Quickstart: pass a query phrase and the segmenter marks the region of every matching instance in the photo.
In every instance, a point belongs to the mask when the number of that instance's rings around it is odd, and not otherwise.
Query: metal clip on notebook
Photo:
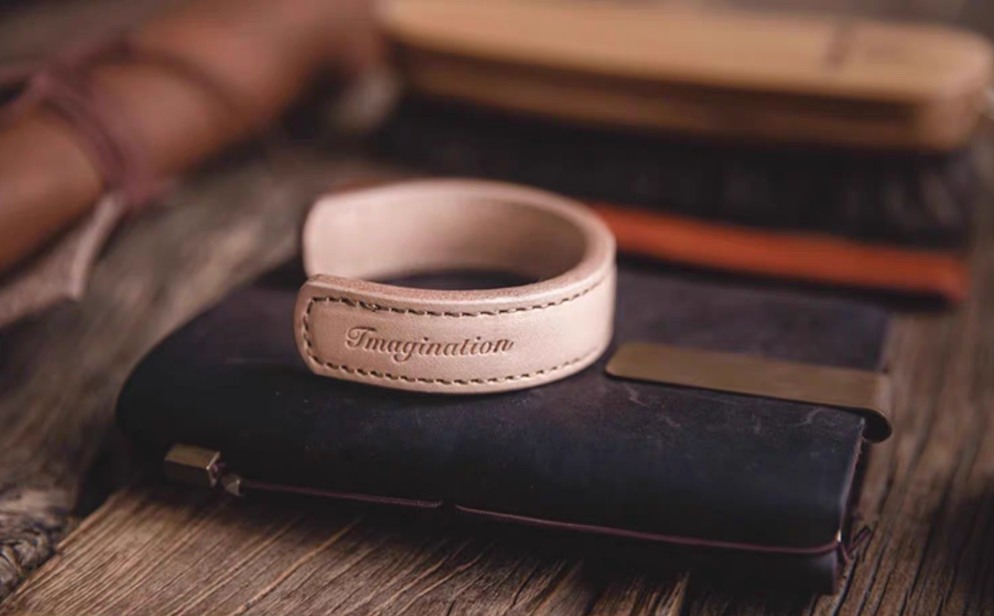
[[[608,363],[606,370],[611,376],[656,383],[834,407],[860,414],[866,421],[866,439],[875,442],[886,440],[893,433],[890,421],[891,391],[889,379],[883,374],[868,371],[773,360],[737,354],[632,342],[621,347]]]

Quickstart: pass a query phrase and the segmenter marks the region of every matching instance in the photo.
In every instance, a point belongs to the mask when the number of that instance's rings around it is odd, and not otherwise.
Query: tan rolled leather
[[[315,374],[396,389],[455,394],[506,391],[541,385],[577,373],[600,357],[610,343],[615,295],[615,241],[609,230],[591,210],[569,199],[538,190],[506,184],[467,180],[428,180],[326,196],[317,202],[305,225],[303,237],[304,263],[309,279],[299,291],[294,324],[299,352]],[[518,273],[538,282],[500,289],[454,291],[399,287],[370,280],[426,271],[496,270]]]

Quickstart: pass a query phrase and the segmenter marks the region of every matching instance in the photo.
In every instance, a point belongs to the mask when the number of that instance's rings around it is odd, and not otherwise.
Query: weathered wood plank
[[[293,614],[306,613],[511,614],[616,613],[621,606],[630,614],[679,615],[687,578],[674,570],[650,572],[633,568],[608,567],[581,559],[567,538],[551,539],[536,531],[508,527],[481,532],[475,524],[303,500],[253,498],[241,500],[165,487],[129,489],[115,496],[61,545],[59,554],[30,580],[31,593],[13,596],[3,609],[12,612],[112,614]]]
[[[45,560],[70,522],[69,514],[79,498],[81,482],[105,441],[113,436],[112,404],[129,369],[156,341],[232,287],[289,257],[296,249],[297,227],[307,203],[337,178],[349,179],[348,167],[323,158],[310,160],[297,154],[275,165],[265,159],[216,169],[167,196],[164,206],[129,222],[94,273],[86,298],[78,304],[60,306],[37,320],[6,332],[0,342],[4,350],[0,380],[0,461],[0,596],[4,595],[30,570]]]
[[[13,612],[140,614],[195,613],[287,614],[304,612],[369,613],[463,613],[571,614],[627,612],[641,614],[870,614],[971,613],[990,609],[994,538],[990,525],[994,496],[994,431],[990,420],[994,383],[989,379],[994,358],[994,234],[988,212],[976,253],[976,289],[970,302],[955,312],[910,314],[897,320],[888,351],[888,364],[897,388],[895,438],[873,452],[861,507],[873,530],[840,595],[814,601],[786,594],[758,596],[717,588],[675,571],[652,573],[606,567],[572,548],[568,539],[546,538],[524,530],[485,530],[374,511],[358,522],[352,509],[305,501],[231,500],[158,488],[131,489],[114,498],[63,544],[57,556],[3,606]],[[249,246],[259,239],[250,234],[233,244]]]
[[[973,522],[979,516],[990,517],[990,504],[981,497],[994,480],[988,454],[978,457],[978,451],[991,449],[993,438],[989,417],[994,392],[989,385],[989,375],[974,364],[990,354],[994,346],[987,324],[994,314],[989,303],[990,283],[979,285],[974,300],[962,312],[947,319],[908,318],[897,330],[891,366],[906,386],[900,403],[902,429],[890,447],[881,449],[871,465],[865,512],[878,512],[872,537],[858,560],[842,601],[824,601],[819,614],[884,614],[963,613],[955,607],[966,601],[974,590],[972,577],[983,564],[977,561],[987,557],[977,549],[990,540]],[[977,261],[989,280],[993,255],[987,254]],[[964,551],[972,545],[972,558]]]
[[[929,614],[994,613],[994,381],[994,225],[988,208],[976,256],[977,278],[972,301],[953,314],[910,314],[898,320],[891,337],[888,362],[897,385],[897,435],[874,451],[860,508],[873,532],[858,554],[841,594],[812,601],[787,594],[758,596],[722,588],[672,569],[653,571],[602,564],[564,540],[520,529],[493,529],[306,501],[226,498],[153,486],[130,488],[114,496],[59,545],[59,553],[0,607],[0,613],[93,614],[296,614],[301,612],[444,614]],[[110,248],[83,303],[64,307],[0,337],[0,597],[53,553],[55,543],[70,528],[83,477],[111,432],[111,404],[128,368],[159,338],[233,286],[294,252],[297,224],[311,195],[332,182],[363,174],[363,168],[298,152],[275,168],[257,158],[221,165],[179,188],[166,201],[184,206],[152,212],[130,223]],[[877,0],[859,8],[870,12],[947,19],[958,14],[982,29],[992,12],[983,0],[949,3]],[[819,0],[754,0],[764,6],[815,6]],[[0,50],[29,49],[35,39],[11,35]],[[61,19],[50,31],[65,32],[70,19]],[[994,161],[990,147],[978,161]]]

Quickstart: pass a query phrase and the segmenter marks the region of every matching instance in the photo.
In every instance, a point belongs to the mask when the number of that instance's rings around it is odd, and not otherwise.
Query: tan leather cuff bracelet
[[[309,279],[299,292],[295,313],[295,330],[299,351],[311,370],[320,375],[400,389],[444,393],[478,393],[522,389],[561,379],[587,367],[603,353],[611,339],[615,291],[615,242],[609,230],[592,211],[568,199],[537,190],[505,184],[466,180],[434,180],[413,182],[324,197],[315,206],[306,223],[303,236],[304,263]],[[455,291],[409,288],[371,282],[367,279],[431,271],[494,270],[514,272],[539,282],[500,289]]]

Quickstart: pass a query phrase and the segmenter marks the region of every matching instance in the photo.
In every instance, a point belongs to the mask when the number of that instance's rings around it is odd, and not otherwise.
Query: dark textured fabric
[[[574,377],[532,390],[479,396],[449,396],[400,392],[314,376],[305,369],[294,346],[291,315],[300,274],[288,273],[237,292],[166,340],[139,365],[121,393],[117,415],[125,432],[153,459],[177,441],[219,449],[230,467],[248,479],[388,497],[436,501],[477,510],[673,537],[678,540],[748,544],[760,549],[812,551],[807,555],[763,555],[763,562],[780,559],[793,573],[824,589],[832,584],[843,556],[830,547],[847,518],[864,421],[855,414],[829,408],[614,379],[604,373],[606,358]],[[883,311],[854,301],[682,279],[626,265],[620,273],[615,343],[651,341],[872,370],[877,364],[887,322]]]
[[[962,249],[967,244],[978,182],[969,150],[949,154],[901,153],[760,144],[735,144],[655,136],[640,132],[600,127],[587,127],[408,97],[377,135],[376,145],[381,156],[437,174],[493,178],[543,187],[563,194],[745,226],[831,234],[877,242],[952,250]]]

